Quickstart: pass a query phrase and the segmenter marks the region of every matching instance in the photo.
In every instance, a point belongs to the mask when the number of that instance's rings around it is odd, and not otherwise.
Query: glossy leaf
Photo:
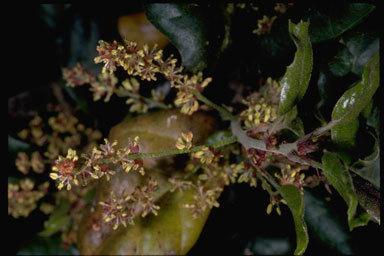
[[[348,206],[348,212],[347,210],[349,228],[352,230],[358,226],[365,225],[368,223],[370,216],[365,212],[359,215],[356,214],[358,205],[358,201],[356,193],[353,184],[351,176],[347,169],[335,154],[329,152],[325,152],[322,158],[323,168],[324,174],[328,180],[343,198],[346,202]]]
[[[207,45],[210,43],[207,28],[201,18],[201,11],[198,5],[186,3],[151,3],[146,6],[146,14],[150,22],[170,40],[178,50],[182,58],[182,65],[193,73],[204,69],[207,65],[208,50]]]
[[[124,191],[130,194],[135,187],[139,186],[145,182],[150,175],[158,182],[159,190],[152,196],[160,208],[157,216],[148,215],[144,218],[138,217],[134,219],[135,225],[120,226],[116,231],[109,225],[103,224],[100,231],[95,231],[91,228],[95,221],[100,220],[102,213],[102,206],[97,206],[92,209],[91,205],[85,210],[78,234],[78,244],[81,254],[111,254],[115,255],[150,254],[184,254],[188,252],[197,240],[210,211],[208,210],[203,216],[193,219],[190,210],[182,206],[186,203],[190,203],[195,191],[169,192],[168,177],[182,175],[183,167],[175,165],[176,159],[172,157],[144,158],[145,177],[134,171],[127,174],[119,169],[109,182],[103,179],[98,183],[95,202],[108,200],[111,190],[116,195],[120,195]],[[181,114],[178,109],[171,109],[152,113],[136,117],[117,125],[110,130],[109,140],[118,140],[118,147],[124,147],[129,139],[139,136],[139,146],[142,153],[166,151],[175,148],[177,138],[184,132],[192,131],[195,145],[199,145],[204,142],[214,129],[215,125],[214,119],[202,113],[198,112],[191,116]]]
[[[309,241],[306,223],[304,221],[303,216],[304,218],[305,207],[303,197],[301,193],[297,187],[289,184],[290,185],[285,185],[281,187],[281,193],[291,211],[294,220],[296,233],[296,248],[294,252],[295,255],[302,255],[305,251],[307,247]]]
[[[346,91],[337,102],[332,112],[332,121],[338,123],[332,128],[331,132],[332,140],[336,142],[336,143],[345,141],[345,137],[353,138],[357,128],[351,129],[353,123],[356,128],[356,120],[361,111],[368,105],[372,97],[376,91],[379,85],[379,54],[377,53],[366,65],[364,69],[362,80],[354,86]],[[353,144],[350,139],[347,144]]]
[[[312,43],[317,43],[332,39],[337,37],[360,23],[375,9],[374,5],[366,3],[352,3],[344,6],[330,5],[327,12],[315,10],[310,17],[312,24],[309,32]]]
[[[281,90],[279,110],[279,115],[283,115],[292,109],[296,103],[302,99],[308,87],[311,75],[313,62],[313,56],[311,42],[308,35],[309,21],[306,22],[300,21],[297,25],[289,21],[289,31],[291,39],[293,40],[297,48],[293,61],[290,66],[288,66],[285,74],[280,81]]]
[[[356,137],[359,127],[359,121],[357,118],[344,125],[339,125],[335,126],[332,130],[332,141],[336,144],[342,148],[351,148],[355,146],[356,144]]]
[[[345,46],[335,57],[329,64],[329,69],[334,75],[339,76],[343,76],[350,72],[360,76],[363,72],[364,66],[379,50],[379,38],[368,34],[358,34],[345,39]]]

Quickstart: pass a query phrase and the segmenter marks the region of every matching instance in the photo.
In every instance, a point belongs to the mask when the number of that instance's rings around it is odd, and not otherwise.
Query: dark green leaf
[[[356,214],[358,203],[357,196],[355,191],[350,173],[336,155],[329,152],[325,152],[322,158],[323,168],[324,174],[328,180],[343,198],[346,202],[348,206],[348,212],[347,210],[349,228],[352,230],[358,226],[365,225],[368,223],[370,216],[365,212],[359,215]]]
[[[38,234],[41,236],[47,237],[52,235],[59,231],[63,231],[67,228],[69,224],[69,220],[68,211],[70,207],[70,203],[68,199],[61,198],[60,202],[55,208],[53,212],[50,216],[48,220],[44,222],[44,230]]]
[[[300,21],[298,24],[294,24],[289,20],[289,31],[291,39],[293,40],[297,48],[294,59],[290,66],[287,67],[287,70],[284,76],[280,81],[281,89],[279,111],[279,115],[283,115],[292,109],[296,103],[302,99],[308,87],[311,75],[313,62],[313,56],[311,42],[308,33],[309,21],[307,22]]]
[[[364,66],[379,50],[379,38],[373,36],[368,34],[358,34],[346,39],[345,40],[345,46],[335,57],[329,64],[329,68],[332,73],[337,76],[343,76],[350,72],[360,76],[363,72]]]
[[[307,247],[309,239],[308,238],[307,227],[303,219],[305,210],[304,202],[303,197],[301,193],[297,187],[289,184],[290,185],[285,185],[281,187],[281,193],[291,211],[294,220],[296,233],[296,241],[297,245],[294,254],[297,255],[302,255],[305,251]]]
[[[338,123],[331,129],[332,140],[338,143],[339,141],[344,142],[347,138],[352,139],[355,133],[357,120],[358,116],[363,109],[369,104],[372,97],[376,91],[379,85],[379,54],[377,53],[375,57],[370,60],[366,65],[364,69],[362,80],[354,86],[346,91],[337,102],[332,112],[332,121]],[[350,139],[346,145],[352,144]],[[354,125],[354,129],[350,129],[352,124]],[[348,135],[343,134],[348,132]]]
[[[8,151],[11,152],[15,152],[26,151],[30,149],[30,145],[20,140],[14,138],[8,135]]]
[[[338,36],[357,25],[375,9],[375,5],[364,3],[352,3],[340,8],[341,7],[335,6],[337,7],[331,5],[327,13],[316,10],[313,13],[310,17],[312,25],[309,32],[312,43],[317,43],[328,40],[332,39]]]
[[[206,68],[208,56],[213,51],[218,51],[211,46],[219,46],[221,40],[215,39],[216,41],[211,40],[213,33],[224,32],[224,26],[214,31],[210,31],[208,24],[210,20],[217,18],[217,15],[208,17],[203,11],[202,7],[196,4],[182,3],[153,3],[146,5],[145,9],[148,20],[167,37],[178,50],[182,58],[182,65],[189,71],[195,73]]]
[[[332,130],[332,141],[336,144],[342,148],[350,148],[355,146],[356,144],[356,137],[359,127],[359,119],[355,119],[344,125],[339,125],[335,126]]]
[[[335,216],[337,212],[330,208],[330,204],[323,199],[318,197],[313,193],[311,189],[305,189],[304,198],[306,209],[304,218],[308,226],[309,231],[313,233],[317,238],[325,244],[334,249],[338,252],[345,255],[349,255],[354,253],[353,249],[352,249],[350,244],[348,243],[351,236],[345,224],[344,226],[339,216]]]
[[[373,184],[379,189],[380,187],[380,146],[378,138],[375,138],[375,145],[374,145],[372,153],[366,157],[357,161],[350,166],[350,169],[359,175]]]
[[[54,238],[47,238],[37,237],[21,248],[17,253],[17,255],[79,255],[78,251],[75,247],[71,246],[70,248],[66,249],[64,249],[61,245],[61,239],[56,237]]]

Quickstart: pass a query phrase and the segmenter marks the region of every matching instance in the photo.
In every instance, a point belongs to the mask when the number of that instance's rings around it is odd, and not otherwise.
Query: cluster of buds
[[[32,153],[30,163],[28,157],[25,153],[19,153],[18,159],[16,161],[16,166],[22,173],[27,174],[31,166],[35,172],[39,173],[43,172],[44,166],[44,162],[51,162],[58,157],[58,155],[66,152],[70,148],[79,147],[83,137],[87,137],[87,145],[93,144],[103,136],[100,131],[84,127],[74,115],[67,115],[60,111],[57,115],[51,116],[48,120],[49,128],[47,128],[41,117],[37,115],[29,122],[29,129],[24,129],[19,132],[18,135],[21,139],[27,141],[40,147],[46,147],[42,155],[37,152]],[[44,157],[49,158],[46,160],[41,158]]]
[[[110,198],[105,202],[98,202],[102,206],[103,212],[103,220],[107,223],[113,223],[113,229],[116,230],[122,224],[125,228],[127,224],[134,225],[134,217],[139,213],[141,213],[141,217],[144,217],[150,213],[157,215],[157,211],[161,208],[157,205],[155,205],[153,197],[153,193],[158,189],[158,185],[156,180],[149,178],[146,184],[140,187],[137,187],[131,195],[118,197],[112,192]]]
[[[257,185],[257,169],[252,166],[247,162],[243,162],[243,164],[241,164],[237,167],[236,171],[238,176],[237,182],[240,183],[244,183],[242,182],[249,183],[251,187],[256,187]]]
[[[140,83],[134,78],[129,78],[131,79],[127,79],[122,82],[122,87],[119,87],[119,90],[116,92],[118,96],[120,95],[124,95],[125,92],[128,92],[134,94],[132,95],[137,95],[137,97],[130,97],[126,100],[126,104],[131,104],[129,111],[132,112],[142,113],[146,113],[148,110],[148,106],[140,96],[139,91],[140,87]]]
[[[178,190],[180,192],[181,192],[190,188],[194,185],[193,184],[191,181],[185,180],[179,179],[181,178],[171,177],[173,178],[169,178],[168,180],[172,187],[171,186],[170,192],[175,192],[173,191]]]
[[[18,170],[24,174],[28,174],[31,167],[34,172],[39,173],[39,174],[44,172],[45,166],[44,162],[42,157],[38,151],[36,151],[31,154],[31,158],[29,161],[29,156],[24,152],[18,152],[18,155],[15,164]]]
[[[240,118],[244,120],[244,124],[246,129],[256,129],[256,132],[261,131],[265,131],[270,125],[277,117],[277,113],[278,107],[277,105],[273,105],[266,102],[265,98],[261,97],[262,98],[256,97],[250,97],[249,100],[243,100],[242,102],[249,107],[240,113]]]
[[[193,144],[193,136],[192,132],[187,132],[189,133],[183,133],[182,132],[181,137],[178,138],[175,146],[176,146],[177,149],[183,150],[187,149],[187,150],[192,148]]]
[[[64,68],[62,69],[63,79],[66,81],[66,85],[70,87],[81,86],[85,84],[89,84],[95,81],[95,76],[91,73],[86,71],[85,68],[78,63],[74,68]]]
[[[275,195],[270,197],[270,202],[267,207],[266,211],[268,215],[271,214],[272,211],[274,207],[275,207],[277,213],[281,216],[281,211],[279,205],[280,203],[287,204],[285,200],[279,195]]]
[[[15,219],[21,216],[28,217],[31,211],[33,211],[37,206],[37,201],[44,197],[48,190],[49,182],[46,182],[38,186],[38,190],[34,189],[35,185],[33,181],[29,179],[24,179],[19,182],[19,184],[14,184],[8,183],[8,214],[11,214]]]
[[[192,154],[192,157],[198,159],[199,159],[202,164],[211,164],[214,160],[215,159],[219,159],[217,158],[219,155],[217,151],[216,153],[213,147],[210,147],[203,145],[200,150]]]
[[[211,209],[213,207],[219,207],[219,202],[218,204],[217,199],[221,193],[223,189],[220,187],[215,187],[208,189],[207,189],[203,186],[198,186],[197,189],[196,193],[193,198],[194,198],[195,202],[194,203],[190,203],[184,204],[184,208],[185,207],[192,210],[192,217],[195,219],[199,216],[203,215],[206,211],[207,209]]]
[[[277,13],[282,14],[286,13],[288,9],[289,8],[293,6],[293,3],[276,3],[274,9]]]
[[[254,34],[261,35],[269,34],[272,28],[272,26],[277,17],[275,16],[269,17],[265,15],[264,14],[263,18],[258,20],[257,23],[257,28],[252,31]]]
[[[50,178],[58,182],[58,189],[60,190],[65,186],[69,191],[72,186],[81,184],[86,185],[89,179],[98,179],[104,176],[109,180],[111,176],[115,174],[115,169],[119,166],[127,173],[132,170],[137,171],[144,175],[143,161],[140,159],[130,159],[130,154],[134,154],[139,152],[138,138],[137,136],[134,140],[129,142],[127,147],[116,150],[115,148],[117,142],[110,143],[106,138],[104,144],[99,145],[99,148],[94,147],[91,153],[81,155],[82,157],[83,163],[79,163],[79,158],[75,150],[69,149],[66,157],[59,156],[54,165],[50,174]]]
[[[44,124],[43,121],[41,117],[37,115],[35,115],[33,119],[29,122],[29,125],[30,129],[24,129],[19,132],[18,135],[22,140],[27,140],[28,138],[30,142],[39,146],[43,146],[47,141],[47,135],[46,137],[43,131]]]
[[[300,172],[302,169],[298,167],[296,168],[292,168],[290,164],[287,164],[284,169],[283,167],[281,170],[281,175],[277,173],[275,173],[275,177],[279,180],[281,185],[291,184],[296,186],[296,187],[300,189],[301,193],[304,193],[303,187],[305,176],[305,174]]]

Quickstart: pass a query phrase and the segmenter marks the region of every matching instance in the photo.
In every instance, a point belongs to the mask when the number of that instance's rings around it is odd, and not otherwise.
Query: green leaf
[[[9,152],[13,152],[28,151],[30,149],[30,145],[29,144],[15,138],[12,138],[14,137],[8,135],[8,150]]]
[[[290,185],[285,185],[281,187],[281,194],[287,203],[288,206],[291,211],[294,220],[296,233],[296,241],[297,245],[294,254],[297,255],[302,255],[305,251],[307,247],[309,239],[308,236],[306,223],[305,223],[303,218],[304,216],[305,209],[303,197],[301,193],[297,187],[289,184]]]
[[[348,149],[349,148],[355,147],[356,143],[356,137],[359,127],[359,121],[358,119],[354,119],[344,125],[338,125],[332,128],[332,134],[331,132],[332,140],[333,142],[340,147]]]
[[[344,255],[350,255],[355,253],[349,242],[351,238],[351,234],[348,230],[348,228],[337,213],[330,203],[325,201],[323,197],[316,195],[313,189],[305,189],[304,198],[306,208],[304,218],[308,226],[309,232],[313,234],[328,247],[329,247]]]
[[[206,141],[206,144],[209,144],[225,140],[231,137],[232,135],[232,133],[228,130],[220,130],[222,131],[218,131],[209,136]]]
[[[324,167],[323,171],[327,179],[344,199],[348,205],[348,209],[347,213],[348,217],[348,222],[350,230],[353,230],[355,227],[365,225],[368,223],[370,216],[365,211],[361,214],[357,215],[356,213],[358,205],[358,201],[356,193],[353,184],[351,176],[349,172],[343,164],[335,154],[329,152],[325,152],[322,158],[322,162]]]
[[[33,239],[28,243],[21,248],[17,253],[17,255],[79,255],[78,251],[75,247],[71,246],[70,248],[66,249],[64,249],[61,245],[61,240],[59,237],[47,238],[37,237]]]
[[[360,76],[363,72],[364,66],[379,50],[379,38],[368,34],[357,34],[345,39],[345,46],[335,57],[329,64],[329,71],[336,76],[343,76],[350,72]]]
[[[360,176],[372,183],[376,188],[380,189],[380,146],[378,138],[375,137],[375,144],[373,148],[373,151],[369,155],[362,159],[360,159],[354,163],[350,166],[350,170],[354,171],[356,173]]]
[[[363,3],[352,3],[342,7],[338,6],[330,6],[327,12],[321,12],[316,9],[310,17],[312,25],[309,32],[312,43],[317,43],[332,39],[337,37],[358,24],[374,10],[375,6],[371,4]]]
[[[223,39],[210,40],[213,33],[224,32],[224,25],[215,31],[212,31],[208,25],[209,20],[217,18],[217,14],[211,13],[208,15],[216,15],[208,17],[202,7],[196,4],[184,3],[152,3],[145,6],[145,9],[148,20],[167,37],[178,50],[182,58],[182,65],[189,71],[194,73],[201,71],[207,67],[207,62],[209,54],[213,51],[217,51],[220,47],[219,44]],[[214,45],[218,46],[215,50]]]
[[[362,81],[359,82],[354,86],[346,91],[336,103],[332,112],[332,121],[336,122],[336,124],[331,130],[332,140],[337,143],[341,142],[342,144],[349,145],[355,145],[350,141],[355,137],[358,116],[363,109],[369,104],[372,97],[376,91],[379,85],[379,54],[377,53],[366,65],[363,72]]]
[[[302,99],[308,87],[311,75],[313,62],[313,56],[311,42],[308,35],[309,21],[305,22],[301,21],[297,24],[292,23],[289,19],[289,31],[291,39],[293,40],[297,48],[294,59],[290,66],[288,66],[285,74],[280,81],[281,90],[279,110],[279,115],[283,115],[292,109],[296,103]]]
[[[44,222],[44,230],[38,234],[41,236],[47,237],[52,235],[59,231],[63,231],[67,228],[69,224],[69,220],[68,211],[70,207],[70,203],[68,199],[62,198],[61,198],[59,203],[55,208],[53,212],[50,216],[48,220]]]

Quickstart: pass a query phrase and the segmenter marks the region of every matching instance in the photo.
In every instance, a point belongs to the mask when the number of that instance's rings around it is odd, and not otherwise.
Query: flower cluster
[[[243,162],[241,163],[236,165],[234,170],[235,170],[238,176],[237,182],[239,183],[246,182],[244,183],[249,183],[251,187],[256,187],[257,185],[257,169],[252,166],[248,163],[247,162]]]
[[[37,201],[44,197],[47,192],[49,184],[50,183],[46,182],[38,186],[38,190],[34,189],[35,185],[33,181],[27,178],[22,180],[17,184],[8,183],[8,214],[11,214],[14,218],[23,217],[28,217],[31,211],[33,211],[37,206]]]
[[[177,61],[172,55],[165,60],[163,60],[163,54],[162,50],[157,50],[156,46],[151,49],[145,44],[142,49],[138,49],[136,43],[127,40],[123,45],[116,42],[116,41],[111,44],[100,40],[98,48],[99,56],[95,58],[95,63],[104,63],[103,72],[109,71],[112,72],[116,70],[116,67],[122,67],[129,75],[140,76],[142,80],[147,80],[149,81],[156,80],[156,73],[163,74],[167,80],[169,80],[172,87],[179,89],[175,102],[176,106],[182,106],[182,113],[188,114],[190,115],[198,109],[199,105],[196,98],[192,93],[192,90],[196,90],[200,92],[211,82],[211,78],[204,79],[201,72],[196,75],[190,76],[180,74],[183,68],[175,66]]]
[[[40,152],[33,152],[29,161],[28,155],[24,153],[19,153],[18,157],[15,164],[22,173],[27,174],[31,166],[36,173],[42,173],[44,169],[44,163],[53,162],[58,156],[58,155],[66,152],[70,148],[80,147],[82,143],[82,138],[87,137],[87,146],[90,146],[96,143],[102,136],[100,131],[90,128],[86,128],[75,116],[66,114],[60,112],[56,115],[49,117],[47,122],[44,122],[40,116],[36,115],[29,123],[29,129],[23,129],[18,134],[19,138],[30,143],[41,147]],[[39,153],[43,150],[42,154]]]
[[[182,132],[181,137],[178,138],[175,146],[177,147],[175,148],[182,150],[187,149],[191,149],[193,145],[193,136],[192,132],[187,132],[189,133],[183,133]]]
[[[302,168],[296,167],[298,168],[292,168],[290,164],[287,164],[284,169],[283,167],[281,170],[281,175],[277,173],[275,173],[275,177],[279,180],[281,185],[292,184],[299,188],[302,193],[304,193],[303,188],[304,181],[305,177],[305,173],[300,173],[301,169]]]
[[[275,195],[270,197],[270,202],[267,207],[266,211],[268,215],[271,214],[272,211],[275,206],[276,208],[276,212],[279,214],[277,215],[281,215],[281,211],[279,205],[280,203],[287,204],[285,200],[279,195]]]
[[[276,105],[268,104],[263,96],[262,98],[251,97],[247,100],[243,100],[242,103],[248,106],[248,108],[240,113],[240,118],[244,120],[244,124],[246,129],[258,128],[258,131],[265,131],[269,127],[270,123],[274,121],[277,117],[277,112],[278,108]]]
[[[184,180],[183,180],[179,178],[173,177],[168,179],[169,182],[172,186],[170,190],[170,192],[175,192],[173,191],[177,190],[181,192],[188,189],[192,187],[193,185],[192,181]]]
[[[155,215],[157,215],[157,211],[161,208],[157,205],[155,205],[153,197],[153,193],[158,189],[158,185],[156,180],[149,178],[145,185],[136,188],[131,195],[122,196],[118,197],[111,191],[111,195],[106,202],[98,202],[102,206],[103,214],[103,220],[107,223],[113,223],[113,229],[115,230],[122,224],[125,228],[127,224],[134,225],[134,217],[139,213],[141,213],[141,217],[145,217],[147,215],[152,212]]]
[[[198,186],[197,189],[196,193],[193,198],[194,198],[195,202],[194,203],[190,203],[184,204],[184,207],[188,208],[192,210],[192,217],[195,218],[204,214],[207,209],[211,209],[213,207],[219,207],[219,202],[218,204],[217,199],[221,193],[223,189],[220,187],[214,187],[211,189],[207,189],[203,186]]]
[[[81,86],[85,84],[89,84],[93,82],[95,80],[95,76],[91,73],[86,71],[84,67],[82,67],[79,63],[73,68],[63,68],[62,70],[63,78],[66,82],[66,85],[70,87]]]
[[[202,164],[209,164],[213,162],[216,156],[218,156],[218,155],[217,151],[216,153],[213,147],[210,147],[203,145],[200,150],[195,153],[192,154],[192,157],[198,159],[199,159]]]
[[[137,137],[132,141],[130,141],[126,147],[116,150],[117,141],[111,143],[106,139],[104,139],[105,143],[93,148],[91,152],[81,156],[82,163],[78,163],[79,159],[75,150],[69,149],[66,157],[59,156],[54,165],[50,174],[50,178],[58,182],[58,189],[60,190],[65,186],[69,191],[73,185],[80,185],[78,184],[86,185],[89,179],[98,179],[104,176],[109,181],[111,176],[115,174],[115,170],[119,166],[127,173],[132,170],[137,171],[144,175],[143,161],[140,159],[130,159],[130,154],[134,154],[139,152],[138,137]]]
[[[291,3],[276,3],[274,9],[277,13],[282,14],[286,13],[288,9],[289,8],[293,6],[295,4]]]
[[[277,17],[275,16],[269,17],[265,15],[264,14],[263,18],[258,20],[257,23],[257,28],[252,31],[255,34],[260,35],[264,35],[270,33],[273,24]]]

